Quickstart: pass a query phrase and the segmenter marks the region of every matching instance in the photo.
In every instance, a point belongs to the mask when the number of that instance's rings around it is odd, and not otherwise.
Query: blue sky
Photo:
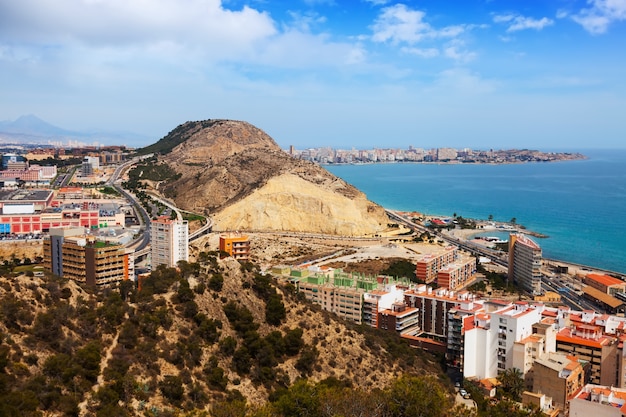
[[[460,0],[456,1],[312,0],[248,0],[0,0],[0,120],[14,119],[23,114],[34,114],[53,124],[69,129],[98,129],[135,132],[158,139],[183,121],[215,118],[246,120],[267,132],[283,147],[293,144],[298,148],[321,146],[368,148],[379,147],[444,147],[570,149],[626,147],[626,0]]]

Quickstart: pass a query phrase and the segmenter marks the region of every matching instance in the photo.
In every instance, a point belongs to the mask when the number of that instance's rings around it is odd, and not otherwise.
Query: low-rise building
[[[569,417],[621,417],[626,415],[626,390],[612,387],[613,386],[605,386],[594,384],[587,384],[583,388],[570,402]]]
[[[565,409],[569,401],[577,391],[585,385],[584,374],[584,366],[586,363],[581,361],[575,357],[558,353],[553,352],[546,353],[535,359],[532,369],[527,376],[527,386],[532,385],[532,392],[545,394],[552,398],[553,404]]]
[[[219,250],[228,254],[238,260],[248,260],[250,253],[250,238],[246,235],[235,233],[220,235],[219,242]]]
[[[583,283],[592,287],[602,292],[613,296],[619,292],[623,293],[626,292],[626,282],[616,278],[608,275],[598,274],[587,274],[583,279]]]

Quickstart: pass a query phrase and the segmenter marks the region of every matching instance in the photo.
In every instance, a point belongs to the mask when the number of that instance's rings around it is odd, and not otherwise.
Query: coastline
[[[441,232],[446,236],[451,238],[473,243],[488,248],[493,247],[492,243],[479,239],[472,238],[476,235],[490,232],[507,233],[521,233],[538,238],[547,238],[548,236],[527,229],[522,225],[503,222],[495,222],[492,227],[489,220],[471,219],[477,222],[477,224],[489,225],[491,226],[486,228],[470,229],[455,228],[449,230],[444,228]],[[606,269],[591,265],[580,264],[575,262],[549,258],[543,258],[544,266],[549,266],[556,265],[568,267],[568,275],[579,277],[593,273],[620,277],[626,280],[626,274],[616,271]],[[419,214],[426,219],[445,218],[450,218],[450,216],[442,216],[427,214]],[[501,228],[497,226],[505,226]],[[397,212],[404,214],[403,212]]]

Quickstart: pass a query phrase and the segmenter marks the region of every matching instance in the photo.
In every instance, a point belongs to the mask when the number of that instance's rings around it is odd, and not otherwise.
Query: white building
[[[465,324],[470,324],[464,330],[464,351],[463,374],[466,378],[473,377],[480,379],[497,377],[500,372],[513,367],[513,352],[515,343],[531,335],[533,330],[533,325],[541,320],[541,310],[524,302],[504,305],[495,303],[485,302],[485,312],[475,314],[471,322],[464,321]]]
[[[176,267],[178,262],[182,260],[187,262],[189,257],[188,248],[188,222],[181,220],[173,220],[167,217],[160,217],[151,222],[151,265],[153,269],[162,264],[171,267]]]
[[[626,414],[626,390],[617,388],[588,384],[570,401],[569,417],[586,417],[590,416],[599,417],[621,417]]]

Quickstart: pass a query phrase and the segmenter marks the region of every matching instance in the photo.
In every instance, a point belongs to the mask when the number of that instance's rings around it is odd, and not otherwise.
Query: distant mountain
[[[44,144],[46,144],[50,141],[75,141],[89,143],[96,142],[107,145],[124,145],[135,146],[150,142],[152,138],[128,132],[119,132],[97,131],[84,132],[64,129],[51,124],[34,115],[23,115],[13,121],[0,121],[0,143]]]
[[[53,125],[41,119],[34,115],[22,115],[14,121],[6,121],[0,122],[0,132],[5,133],[9,133],[22,135],[45,136],[85,136],[85,134],[64,129]]]

